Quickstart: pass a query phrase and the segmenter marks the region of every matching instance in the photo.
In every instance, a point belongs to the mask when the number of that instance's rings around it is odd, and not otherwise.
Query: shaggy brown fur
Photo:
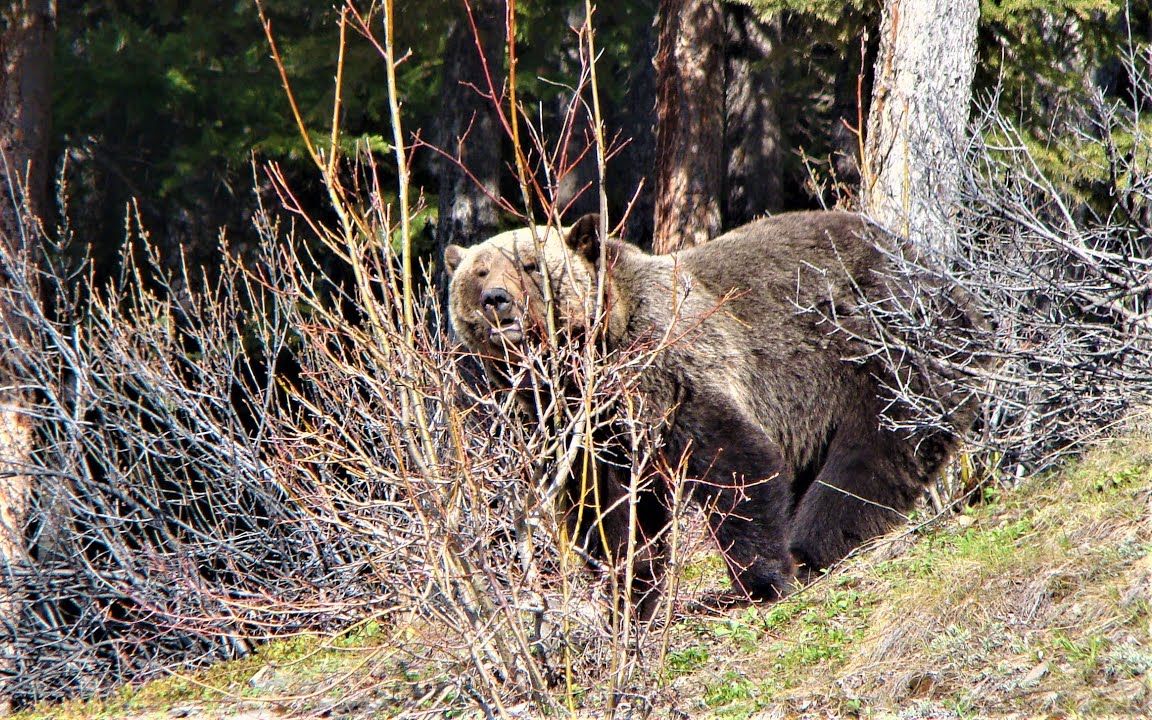
[[[887,429],[881,421],[884,379],[892,374],[878,362],[859,360],[867,351],[843,329],[868,330],[859,308],[861,298],[882,298],[892,293],[885,280],[891,239],[857,215],[831,212],[782,214],[743,226],[703,245],[666,256],[654,256],[614,239],[599,242],[595,215],[583,218],[564,237],[540,227],[540,245],[524,230],[499,235],[472,249],[448,248],[451,319],[457,334],[471,350],[482,355],[494,382],[508,376],[496,361],[508,348],[531,340],[530,328],[544,317],[542,264],[546,264],[560,320],[570,326],[588,327],[601,250],[605,251],[607,317],[603,324],[603,343],[608,351],[644,346],[661,348],[638,379],[648,417],[659,430],[670,466],[686,458],[692,496],[707,507],[710,523],[738,589],[750,597],[772,599],[789,591],[797,564],[807,572],[827,567],[864,542],[891,529],[912,506],[958,444],[948,432],[913,437]],[[574,528],[587,547],[609,558],[620,557],[629,532],[627,510],[617,503],[627,493],[626,448],[610,445],[600,456],[598,496],[605,530],[587,525]],[[655,482],[640,496],[637,511],[639,537],[649,541],[634,566],[634,591],[644,613],[652,610],[663,572],[661,535],[668,521],[666,488]],[[956,407],[955,427],[971,424],[973,407]],[[974,321],[958,306],[955,321],[969,326]],[[920,385],[933,382],[931,377],[911,379]]]

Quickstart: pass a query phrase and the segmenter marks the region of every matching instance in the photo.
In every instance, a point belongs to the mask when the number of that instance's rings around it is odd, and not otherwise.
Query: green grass
[[[665,659],[665,666],[668,678],[673,678],[688,674],[703,666],[709,661],[710,657],[708,650],[703,647],[692,646],[669,652]]]
[[[196,670],[192,670],[149,682],[137,687],[125,687],[108,697],[57,704],[47,703],[36,706],[15,715],[19,720],[78,720],[82,718],[100,720],[162,711],[175,706],[190,704],[210,708],[257,695],[249,682],[261,669],[273,665],[286,665],[297,662],[313,667],[320,645],[318,639],[311,635],[267,643],[249,657]]]

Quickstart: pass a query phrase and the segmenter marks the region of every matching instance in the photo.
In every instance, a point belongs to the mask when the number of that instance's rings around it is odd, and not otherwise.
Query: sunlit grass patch
[[[862,639],[852,644],[840,686],[878,706],[894,706],[922,696],[979,713],[1037,709],[1037,698],[1054,711],[1132,713],[1147,693],[1131,675],[1108,670],[1105,658],[1118,646],[1139,666],[1139,649],[1148,646],[1148,607],[1144,597],[1148,587],[1149,495],[1152,478],[1148,439],[1138,438],[1110,444],[1063,472],[1034,480],[990,505],[970,509],[967,523],[952,522],[930,531],[903,555],[875,566],[865,581],[880,602]]]
[[[910,535],[895,536],[787,600],[716,620],[687,622],[696,643],[708,645],[708,658],[696,671],[678,674],[673,686],[707,717],[789,716],[804,713],[893,717],[909,713],[977,717],[1006,713],[1140,715],[1152,700],[1152,615],[1149,611],[1152,590],[1152,441],[1146,433],[1104,444],[1070,468],[1026,481],[1020,488],[988,494],[959,518],[946,518],[923,525]]]

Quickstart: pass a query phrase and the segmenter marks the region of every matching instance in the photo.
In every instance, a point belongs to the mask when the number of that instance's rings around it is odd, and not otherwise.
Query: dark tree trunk
[[[836,69],[831,125],[829,129],[832,147],[832,170],[835,181],[849,188],[858,188],[861,180],[860,171],[863,120],[867,117],[872,88],[872,73],[876,57],[877,41],[873,34],[862,49],[859,45],[847,48],[842,61]]]
[[[719,0],[661,0],[658,17],[658,51],[656,57],[657,96],[657,127],[655,164],[656,188],[653,251],[664,253],[699,244],[719,234],[721,227],[720,198],[724,181],[723,140],[723,68],[722,64],[723,18]]]
[[[48,214],[49,143],[53,45],[56,6],[52,0],[23,0],[3,4],[0,37],[0,143],[3,195],[0,201],[0,240],[5,258],[0,270],[0,330],[6,337],[0,348],[0,388],[18,387],[18,351],[27,336],[20,305],[35,301],[34,269],[38,251],[37,223]],[[9,571],[28,559],[23,532],[32,492],[31,461],[33,430],[22,394],[5,389],[0,399],[0,548],[0,627],[16,628],[17,599],[11,592],[16,586]],[[0,673],[11,671],[12,638],[0,630]],[[10,702],[8,697],[0,698],[0,714],[8,714]]]
[[[620,184],[616,189],[624,193],[625,206],[636,197],[623,229],[624,238],[647,249],[652,247],[655,191],[653,178],[655,154],[657,116],[656,111],[656,74],[653,60],[657,51],[657,36],[656,29],[657,1],[645,0],[644,6],[648,8],[653,22],[645,26],[644,32],[633,46],[619,123],[624,137],[628,142],[609,171],[612,179]]]
[[[582,215],[599,211],[598,178],[594,121],[592,115],[592,94],[588,86],[577,86],[587,60],[583,57],[582,30],[586,20],[582,6],[568,8],[567,23],[570,29],[559,52],[560,56],[560,77],[571,82],[578,93],[562,92],[557,98],[557,120],[562,131],[556,135],[563,144],[556,169],[555,205],[565,223],[572,223]]]
[[[0,43],[3,65],[0,75],[0,147],[4,161],[4,202],[0,204],[3,238],[10,248],[17,248],[22,240],[20,212],[39,218],[45,217],[48,209],[48,180],[50,176],[48,150],[50,125],[53,43],[56,10],[54,0],[20,0],[4,3]],[[18,199],[15,207],[12,202],[13,192]]]
[[[476,244],[494,231],[498,223],[497,203],[503,134],[500,127],[496,108],[502,88],[506,31],[504,3],[497,0],[471,0],[476,29],[475,33],[463,9],[451,29],[445,48],[441,112],[436,123],[436,144],[454,159],[439,159],[439,216],[436,234],[436,258],[442,257],[444,248],[450,244],[467,246]],[[442,293],[446,285],[446,274],[441,269],[437,281]],[[489,76],[497,97],[489,97]]]
[[[781,123],[777,110],[779,99],[777,72],[773,65],[772,54],[781,41],[779,21],[761,22],[748,6],[725,4],[723,8],[725,36],[724,63],[724,156],[726,160],[726,182],[721,198],[723,226],[729,228],[744,224],[761,215],[781,209],[783,176],[782,137]]]

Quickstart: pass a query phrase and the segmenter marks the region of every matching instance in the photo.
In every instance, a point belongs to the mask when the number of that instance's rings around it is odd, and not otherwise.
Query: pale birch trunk
[[[950,223],[958,198],[960,166],[971,97],[971,86],[975,67],[976,35],[979,12],[978,0],[886,0],[883,11],[872,101],[867,126],[863,188],[865,209],[880,223],[921,245],[948,252],[956,241]]]

